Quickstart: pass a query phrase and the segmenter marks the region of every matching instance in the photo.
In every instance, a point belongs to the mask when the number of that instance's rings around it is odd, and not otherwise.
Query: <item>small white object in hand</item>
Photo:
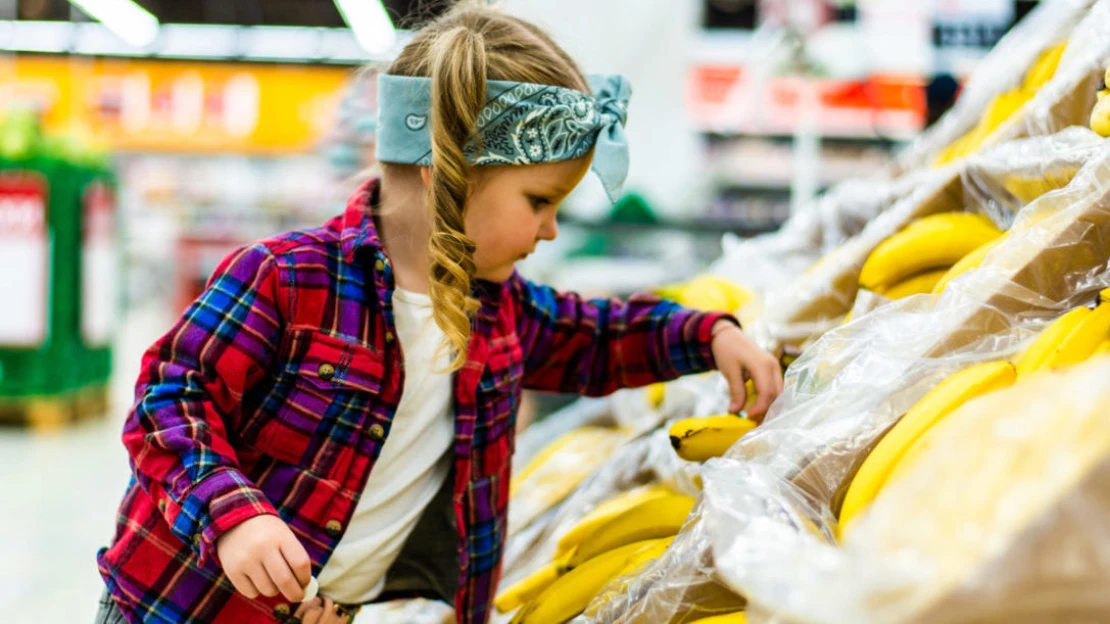
[[[302,602],[307,602],[315,599],[318,594],[319,588],[319,584],[316,577],[311,577],[309,582],[305,589],[305,595]]]

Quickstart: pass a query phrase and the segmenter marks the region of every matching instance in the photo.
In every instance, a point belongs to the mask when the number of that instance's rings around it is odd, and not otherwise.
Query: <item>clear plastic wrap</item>
[[[518,475],[538,453],[555,439],[573,430],[586,426],[607,425],[613,423],[613,412],[612,397],[596,398],[583,397],[558,410],[542,420],[531,424],[516,436],[513,458],[513,472]]]
[[[593,622],[667,621],[692,606],[684,600],[685,587],[705,585],[722,572],[715,563],[723,553],[742,552],[744,556],[728,559],[728,583],[756,604],[772,608],[788,599],[803,600],[793,593],[790,578],[799,571],[775,568],[788,548],[798,564],[822,568],[822,550],[811,546],[832,542],[835,513],[847,482],[876,440],[916,402],[948,375],[971,364],[1011,356],[1051,319],[1075,305],[1089,302],[1110,280],[1110,145],[1105,141],[1094,148],[1083,167],[1066,187],[1043,195],[1023,209],[1006,239],[987,255],[981,266],[954,280],[942,294],[914,296],[887,304],[821,337],[789,368],[785,392],[774,404],[764,424],[740,440],[723,459],[709,462],[702,474],[705,491],[690,526],[670,550],[628,585],[622,598],[600,608]]]
[[[774,541],[770,532],[758,531],[761,544],[733,536],[735,526],[756,522],[731,503],[749,497],[748,484],[767,481],[744,467],[723,462],[712,469],[706,496],[715,512],[708,530],[721,577],[748,592],[754,605],[748,621],[824,623],[1039,622],[1102,622],[1110,620],[1110,550],[1110,430],[1104,421],[1110,396],[1110,358],[1103,357],[1061,373],[1030,377],[1012,387],[967,403],[927,433],[927,446],[887,485],[840,546],[807,532],[778,530]]]

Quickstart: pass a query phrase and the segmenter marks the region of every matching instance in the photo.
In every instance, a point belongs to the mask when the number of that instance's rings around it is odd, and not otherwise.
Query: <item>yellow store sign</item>
[[[265,154],[283,154],[310,151],[332,126],[334,112],[351,69],[340,67],[185,62],[43,56],[1,56],[0,61],[0,117],[7,108],[32,106],[41,112],[48,131],[63,132],[75,129],[90,133],[116,150],[194,152],[231,152]]]

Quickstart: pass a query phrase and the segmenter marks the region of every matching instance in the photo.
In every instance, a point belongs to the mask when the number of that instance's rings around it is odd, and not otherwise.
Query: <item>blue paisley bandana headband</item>
[[[473,166],[524,165],[572,160],[594,150],[592,169],[599,177],[611,201],[617,201],[630,164],[624,128],[631,88],[624,76],[589,76],[589,82],[594,95],[555,86],[501,81],[487,81],[487,102],[478,117],[478,131],[483,146],[480,154],[472,144],[464,151]],[[407,164],[431,165],[430,109],[431,79],[383,74],[378,77],[379,126],[376,153],[378,161]]]

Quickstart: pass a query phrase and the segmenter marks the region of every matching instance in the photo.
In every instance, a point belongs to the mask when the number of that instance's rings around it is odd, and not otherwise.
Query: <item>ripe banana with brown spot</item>
[[[714,457],[720,457],[741,437],[756,427],[755,421],[733,415],[719,415],[715,416],[686,418],[677,422],[669,429],[671,445],[679,456],[687,461],[702,462]]]

